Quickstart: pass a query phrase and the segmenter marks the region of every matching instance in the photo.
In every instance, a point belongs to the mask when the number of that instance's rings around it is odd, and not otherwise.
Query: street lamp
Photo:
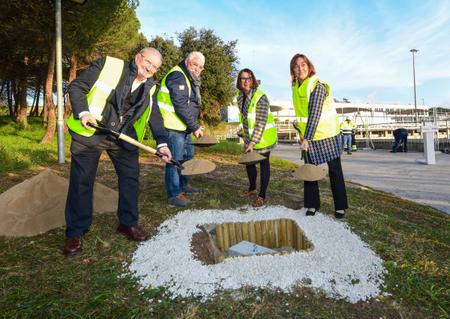
[[[415,71],[415,59],[414,54],[418,52],[420,50],[415,49],[411,49],[410,52],[412,53],[413,63],[413,72],[414,90],[414,97],[415,115],[415,122],[417,125],[418,121],[417,105],[416,96],[416,88]]]
[[[55,25],[56,59],[56,75],[57,97],[57,134],[58,156],[58,163],[62,165],[65,161],[64,150],[64,120],[63,116],[64,110],[63,102],[62,79],[62,15],[61,0],[55,0]],[[71,0],[79,4],[84,4],[85,0]]]

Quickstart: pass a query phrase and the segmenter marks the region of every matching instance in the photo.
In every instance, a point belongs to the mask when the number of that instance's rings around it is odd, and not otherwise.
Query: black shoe
[[[345,213],[346,212],[342,213],[335,211],[335,218],[340,219],[345,217]]]
[[[307,210],[305,215],[308,216],[314,216],[316,212],[316,211]]]

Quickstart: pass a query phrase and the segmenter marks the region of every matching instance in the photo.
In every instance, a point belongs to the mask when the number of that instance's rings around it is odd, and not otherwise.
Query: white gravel
[[[245,286],[280,289],[287,292],[297,285],[309,287],[323,291],[327,296],[338,299],[344,299],[352,303],[371,298],[380,294],[385,270],[379,257],[355,234],[348,227],[345,222],[338,221],[318,212],[314,217],[306,217],[304,209],[296,211],[282,206],[272,206],[256,209],[249,206],[238,210],[190,210],[178,213],[175,217],[166,221],[160,225],[158,234],[138,247],[133,256],[129,271],[137,276],[142,287],[165,287],[175,297],[198,296],[205,300],[212,296],[219,290],[234,290]],[[213,265],[203,265],[193,257],[191,250],[192,235],[198,231],[197,225],[216,223],[279,219],[288,218],[296,222],[314,246],[311,251],[295,252],[288,255],[270,255],[228,258],[221,263]]]

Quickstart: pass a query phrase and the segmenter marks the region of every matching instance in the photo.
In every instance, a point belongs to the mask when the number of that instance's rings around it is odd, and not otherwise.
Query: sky
[[[272,100],[291,100],[289,64],[293,54],[302,53],[310,58],[321,80],[330,84],[333,97],[339,99],[346,98],[353,102],[364,103],[379,103],[414,104],[413,57],[410,48],[419,50],[415,55],[415,67],[417,98],[417,105],[440,106],[450,108],[450,0],[382,0],[372,1],[366,0],[348,1],[318,0],[314,1],[296,0],[259,0],[236,1],[232,0],[141,0],[137,12],[141,25],[141,31],[149,40],[158,35],[176,40],[178,34],[190,27],[211,29],[225,41],[237,40],[236,52],[239,59],[238,69],[250,67],[261,82],[261,87]]]

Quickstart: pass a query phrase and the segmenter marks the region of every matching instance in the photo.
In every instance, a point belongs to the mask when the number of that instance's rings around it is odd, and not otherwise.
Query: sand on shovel
[[[211,146],[218,144],[219,142],[216,137],[204,135],[204,136],[201,137],[192,142],[193,145],[202,147]]]
[[[186,176],[204,174],[208,173],[212,171],[216,168],[216,165],[212,162],[208,160],[204,159],[193,159],[183,163],[183,170],[181,170],[181,174]]]
[[[51,170],[47,169],[39,174],[21,183],[14,186],[0,195],[0,236],[33,236],[64,225],[65,221],[64,211],[68,188],[69,183],[67,179],[59,176]],[[118,192],[98,183],[95,183],[94,190],[94,211],[99,212],[111,212],[117,210]]]
[[[243,154],[238,164],[249,165],[255,164],[262,161],[266,159],[266,157],[256,152],[248,152]]]
[[[326,170],[322,167],[311,164],[303,164],[293,172],[292,176],[297,179],[303,180],[306,181],[317,181],[321,180],[325,178],[327,174]]]

